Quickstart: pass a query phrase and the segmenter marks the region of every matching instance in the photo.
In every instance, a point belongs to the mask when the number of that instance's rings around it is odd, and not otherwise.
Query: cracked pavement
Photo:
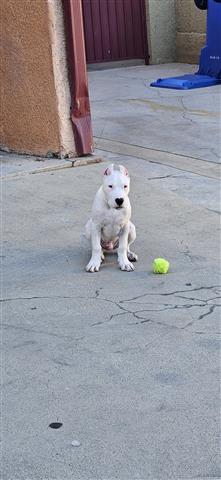
[[[2,393],[3,421],[2,427],[3,447],[2,478],[22,480],[92,480],[219,479],[220,475],[219,447],[220,443],[220,285],[219,180],[211,177],[208,165],[208,176],[187,172],[168,166],[127,155],[97,151],[106,161],[101,164],[16,177],[2,183],[3,195],[3,239],[2,264],[4,276],[1,304],[2,312],[2,340],[3,358]],[[133,273],[120,272],[114,255],[109,254],[99,273],[89,274],[84,271],[91,251],[81,241],[81,232],[90,212],[91,203],[106,165],[112,160],[127,165],[132,177],[131,195],[132,217],[137,229],[137,239],[133,247],[140,257]],[[159,255],[170,260],[172,270],[166,275],[151,274],[151,261]],[[54,430],[48,427],[53,421],[62,423],[61,428]]]

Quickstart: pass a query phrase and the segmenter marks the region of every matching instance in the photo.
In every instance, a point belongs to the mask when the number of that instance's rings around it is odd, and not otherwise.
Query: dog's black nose
[[[115,201],[118,206],[121,206],[123,204],[124,200],[123,198],[116,198]]]

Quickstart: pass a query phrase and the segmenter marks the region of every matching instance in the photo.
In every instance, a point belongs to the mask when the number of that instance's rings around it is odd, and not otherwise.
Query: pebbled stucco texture
[[[59,154],[63,153],[61,130],[61,113],[59,107],[59,98],[56,86],[56,76],[54,70],[55,62],[53,56],[55,52],[52,34],[53,26],[47,0],[39,0],[34,2],[30,0],[2,0],[1,8],[2,16],[2,45],[3,49],[2,74],[2,128],[0,141],[1,147],[20,152],[41,155],[45,155],[50,152]],[[71,142],[73,148],[74,142],[72,135]]]
[[[184,63],[198,63],[199,56],[201,49],[205,44],[206,40],[206,19],[207,15],[206,11],[199,10],[195,5],[194,0],[146,0],[147,27],[148,41],[148,45],[151,64],[169,63],[177,61]]]

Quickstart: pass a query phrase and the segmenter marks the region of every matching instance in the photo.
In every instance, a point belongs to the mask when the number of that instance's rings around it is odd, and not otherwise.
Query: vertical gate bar
[[[95,58],[94,45],[93,25],[92,22],[91,4],[90,0],[85,0],[82,2],[83,18],[84,27],[85,41],[86,53],[87,61],[89,62],[93,62]]]
[[[134,40],[134,49],[136,58],[144,58],[144,50],[145,50],[143,42],[142,29],[142,13],[141,9],[142,9],[140,0],[136,0],[132,2],[132,14],[133,20]]]
[[[146,7],[145,0],[140,0],[141,4],[141,10],[142,32],[142,36],[144,47],[144,54],[145,64],[148,65],[150,56],[149,53],[148,41],[147,30],[147,22]]]
[[[88,86],[85,51],[83,20],[82,7],[81,0],[63,0],[67,39],[67,53],[69,68],[69,72],[71,95],[71,118],[75,140],[77,153],[79,156],[89,154],[93,152],[93,141],[91,119]]]
[[[125,23],[126,28],[125,31],[126,36],[127,54],[127,58],[129,59],[134,58],[134,48],[133,29],[132,17],[131,4],[131,0],[123,0],[124,7]]]
[[[108,3],[109,26],[110,33],[111,47],[111,60],[118,60],[119,57],[118,40],[117,22],[116,15],[116,10],[115,1],[113,0],[109,0]]]
[[[108,11],[107,0],[101,0],[100,3],[101,26],[102,39],[103,53],[103,61],[107,61],[111,59],[111,54],[110,33],[109,24]]]
[[[100,10],[99,6],[100,8],[99,0],[93,0],[91,2],[92,20],[93,24],[94,42],[95,56],[96,62],[102,62],[103,58],[102,41],[101,27]]]
[[[124,58],[126,58],[127,54],[126,45],[125,23],[124,13],[124,9],[122,0],[120,1],[116,0],[116,17],[118,33],[118,37],[119,55],[119,59]]]

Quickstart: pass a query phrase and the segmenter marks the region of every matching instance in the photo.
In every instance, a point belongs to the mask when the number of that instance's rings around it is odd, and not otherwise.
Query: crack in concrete
[[[137,313],[142,312],[163,312],[168,310],[185,309],[189,309],[195,307],[203,307],[206,305],[198,304],[188,304],[178,305],[180,304],[171,305],[165,304],[165,306],[161,309],[148,309],[138,310],[133,313],[139,314]],[[162,305],[163,307],[163,304]]]
[[[13,301],[24,300],[30,300],[47,299],[66,299],[83,298],[90,298],[88,297],[81,297],[63,296],[56,295],[54,296],[40,296],[22,297],[18,297],[10,298],[0,299],[0,303]]]
[[[221,216],[221,211],[217,210],[216,210],[209,208],[206,207],[206,211],[207,210],[210,212],[212,212],[220,216]]]
[[[201,315],[197,318],[193,320],[183,327],[179,327],[162,322],[146,318],[140,315],[140,313],[148,312],[163,312],[167,310],[175,310],[181,309],[186,310],[195,307],[201,308],[206,307],[211,299],[201,299],[193,297],[186,297],[178,294],[181,293],[186,293],[205,290],[209,290],[219,288],[219,284],[214,286],[204,287],[199,287],[192,289],[176,291],[172,292],[160,293],[155,293],[151,292],[126,300],[121,300],[117,302],[104,298],[99,297],[99,300],[103,300],[112,303],[121,310],[123,310],[123,312],[116,314],[112,314],[107,320],[90,325],[95,326],[100,325],[111,322],[114,317],[123,315],[127,314],[131,314],[134,318],[142,321],[129,323],[129,325],[135,325],[139,324],[148,323],[158,324],[165,327],[174,329],[183,330],[192,325],[193,325],[196,320],[201,320],[206,316],[211,314],[218,305],[212,305],[207,313]],[[181,298],[185,300],[191,300],[199,303],[185,303],[182,305],[176,304],[172,305],[165,303],[161,304],[163,308],[151,309],[146,308],[141,310],[132,311],[131,309],[123,307],[122,303],[132,302],[137,303],[133,301],[147,296],[174,296],[174,298]],[[153,303],[147,303],[150,305],[156,305]],[[212,297],[215,299],[221,297]]]
[[[111,314],[107,320],[96,322],[90,325],[92,327],[99,326],[112,321],[116,317],[129,314],[135,319],[140,321],[139,322],[129,323],[129,325],[134,325],[147,323],[151,323],[178,330],[183,330],[192,325],[193,325],[196,320],[201,320],[205,317],[213,313],[214,309],[221,305],[212,304],[206,313],[199,315],[199,317],[193,320],[183,327],[179,327],[159,321],[143,317],[141,314],[145,312],[154,312],[154,313],[180,309],[185,310],[191,309],[195,307],[201,308],[209,306],[207,302],[221,298],[217,296],[207,299],[200,299],[193,296],[190,297],[179,294],[185,293],[186,294],[193,292],[212,290],[217,294],[219,292],[215,289],[221,288],[218,284],[213,286],[205,286],[182,290],[177,290],[170,292],[158,293],[150,292],[137,296],[128,299],[116,301],[99,296],[102,288],[97,289],[94,296],[69,296],[65,295],[21,297],[9,298],[0,300],[2,302],[7,302],[21,300],[52,299],[70,299],[75,300],[80,299],[87,300],[91,299],[110,303],[121,310],[119,313]],[[147,297],[167,297],[174,296],[174,299],[179,298],[188,301],[192,301],[196,303],[172,304],[164,303],[160,304],[162,308],[148,308],[133,311],[124,305],[123,304],[132,302],[137,304],[136,300]],[[34,331],[23,327],[10,326],[14,328],[22,329],[28,331]],[[61,337],[62,336],[51,333],[49,335]],[[156,305],[153,303],[148,301],[148,305]],[[47,332],[36,332],[35,333],[49,333]],[[10,328],[9,324],[4,327]],[[65,336],[65,338],[70,338],[70,336]]]
[[[90,325],[91,327],[98,326],[103,324],[108,323],[115,317],[119,316],[124,315],[129,312],[124,311],[126,312],[116,313],[118,314],[113,314],[106,320],[97,322]]]
[[[209,309],[209,311],[204,314],[200,315],[198,319],[201,320],[205,317],[211,314],[212,314],[216,307],[217,307],[221,306],[221,305],[212,305]]]
[[[161,179],[170,178],[188,178],[187,176],[183,175],[179,175],[167,174],[169,175],[162,176],[152,177],[148,177],[147,180],[149,181]]]
[[[171,292],[167,292],[161,293],[150,292],[140,295],[133,297],[129,299],[120,300],[119,304],[120,303],[131,302],[138,299],[143,298],[147,296],[169,296],[178,294],[183,293],[193,292],[197,291],[208,290],[219,288],[221,288],[221,286],[219,285],[215,285],[213,286],[205,286],[193,288],[194,289],[176,290]],[[220,293],[216,291],[215,293]],[[187,298],[188,300],[188,297],[184,297]]]

